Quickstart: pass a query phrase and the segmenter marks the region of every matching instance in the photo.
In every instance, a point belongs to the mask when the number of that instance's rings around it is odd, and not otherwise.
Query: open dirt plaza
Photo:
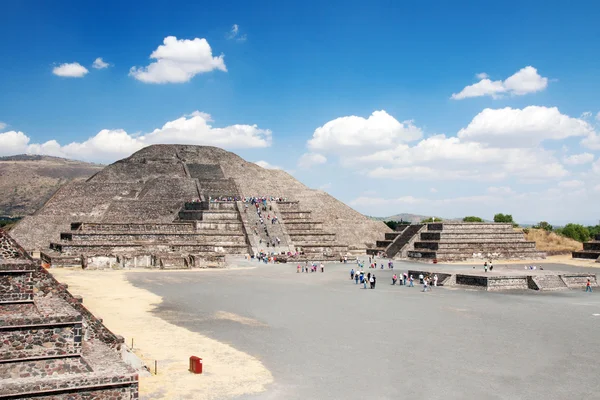
[[[489,292],[459,288],[439,287],[424,294],[416,279],[414,288],[390,285],[392,275],[409,269],[424,270],[428,265],[395,261],[395,270],[376,269],[377,285],[373,291],[351,282],[349,271],[355,264],[326,264],[324,273],[296,273],[296,264],[265,264],[240,260],[233,269],[195,271],[87,271],[63,269],[52,270],[60,281],[67,283],[71,292],[83,295],[85,304],[112,330],[124,336],[127,344],[134,338],[134,351],[153,369],[153,360],[158,360],[159,374],[140,378],[140,397],[150,399],[156,398],[313,399],[540,399],[597,398],[600,394],[600,294],[581,290]],[[553,271],[597,273],[594,268],[543,263],[544,270]],[[197,375],[188,374],[188,358],[192,354],[203,358],[205,374]],[[523,267],[516,264],[494,263],[494,273]],[[435,270],[470,269],[474,266],[438,265]]]

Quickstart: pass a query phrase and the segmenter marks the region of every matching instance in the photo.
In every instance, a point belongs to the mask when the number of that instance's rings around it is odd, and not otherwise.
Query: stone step
[[[583,250],[586,251],[593,251],[600,252],[600,241],[594,240],[596,241],[591,241],[583,243]]]
[[[220,232],[206,232],[202,233],[180,234],[182,233],[61,233],[61,242],[90,243],[102,242],[105,243],[111,242],[120,243],[122,242],[140,244],[151,244],[157,242],[161,242],[162,244],[174,242],[185,243],[215,243],[230,244],[245,243],[246,239],[242,232],[233,232],[224,234]]]
[[[213,252],[231,254],[248,254],[248,246],[239,244],[201,244],[179,243],[161,244],[155,243],[146,245],[142,244],[124,243],[103,243],[85,244],[72,242],[70,243],[51,243],[52,249],[66,255],[85,254],[98,254],[155,253],[159,252],[170,253],[176,252],[187,253],[194,253]]]
[[[541,259],[545,258],[545,253],[532,249],[521,249],[523,250],[511,251],[505,251],[494,253],[490,252],[480,253],[466,252],[462,251],[454,252],[438,252],[430,250],[413,250],[408,252],[408,257],[411,259],[437,259],[441,261],[460,261],[476,259],[486,260],[489,259],[515,260],[528,259]]]
[[[437,250],[438,252],[464,249],[468,249],[472,252],[490,252],[501,251],[507,249],[535,249],[536,243],[532,242],[522,241],[487,242],[469,241],[471,242],[462,241],[458,242],[452,241],[437,242],[433,241],[420,241],[414,243],[414,249],[424,249]]]
[[[29,360],[53,357],[76,356],[81,354],[82,332],[82,316],[63,300],[55,297],[49,298],[35,297],[32,301],[25,303],[1,304],[0,309],[2,316],[0,323],[0,362],[23,360]]]
[[[572,257],[575,258],[586,259],[590,259],[597,260],[600,256],[600,251],[578,251],[576,252],[572,252]]]
[[[187,223],[183,222],[179,223],[115,223],[87,223],[75,222],[71,224],[71,231],[92,232],[146,232],[169,233],[191,233],[195,232],[195,227],[193,223]]]
[[[535,275],[530,278],[534,281],[539,291],[540,290],[548,291],[551,290],[564,290],[568,289],[568,287],[559,275]]]
[[[461,233],[444,231],[442,232],[421,232],[420,237],[422,241],[454,241],[458,240],[477,241],[493,241],[498,240],[502,241],[507,240],[524,240],[524,234],[520,232],[459,232]]]

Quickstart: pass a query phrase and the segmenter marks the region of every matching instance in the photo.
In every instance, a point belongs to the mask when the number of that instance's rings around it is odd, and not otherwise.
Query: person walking
[[[438,278],[437,274],[434,274],[433,281],[434,287],[437,287]]]
[[[395,273],[392,278],[392,285],[396,285],[397,280],[397,276]]]
[[[357,271],[354,275],[355,284],[358,284],[359,280],[359,274]]]
[[[322,262],[320,265],[321,272],[323,273],[324,271],[324,265]]]
[[[414,279],[412,275],[410,275],[409,280],[409,287],[414,287]]]
[[[374,289],[374,281],[375,283],[374,275],[369,278],[370,285],[370,289]]]
[[[297,273],[300,273],[300,269],[301,267],[299,263],[297,266]]]
[[[355,274],[355,272],[353,268],[352,268],[350,272],[350,279],[352,280],[354,278]]]
[[[406,283],[408,276],[406,272],[404,273],[403,274],[403,285],[406,286]]]
[[[485,264],[484,265],[484,271],[486,274],[488,270],[488,266],[487,263]]]
[[[420,273],[418,277],[419,279],[419,284],[423,284],[424,277],[422,273]]]
[[[374,273],[372,277],[373,281],[373,289],[375,289],[376,285],[376,277]]]
[[[590,293],[592,292],[591,281],[588,277],[586,284],[586,288],[585,292],[590,292]]]
[[[365,289],[367,289],[367,279],[363,278],[365,277],[361,275],[362,279],[363,287]]]
[[[428,280],[426,277],[423,281],[423,292],[429,291],[428,290]]]

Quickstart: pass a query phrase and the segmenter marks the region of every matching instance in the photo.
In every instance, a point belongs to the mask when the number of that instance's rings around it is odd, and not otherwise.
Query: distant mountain
[[[87,179],[104,167],[103,165],[89,163],[48,156],[32,155],[17,155],[13,156],[0,157],[0,216],[15,217],[32,214],[44,204],[61,186],[70,181]]]

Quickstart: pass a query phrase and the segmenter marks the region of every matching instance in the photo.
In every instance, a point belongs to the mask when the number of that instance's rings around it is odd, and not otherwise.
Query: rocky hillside
[[[64,184],[71,181],[86,179],[102,169],[102,165],[93,164],[47,156],[25,155],[15,155],[17,156],[0,157],[0,216],[15,217],[33,214],[38,209]]]

